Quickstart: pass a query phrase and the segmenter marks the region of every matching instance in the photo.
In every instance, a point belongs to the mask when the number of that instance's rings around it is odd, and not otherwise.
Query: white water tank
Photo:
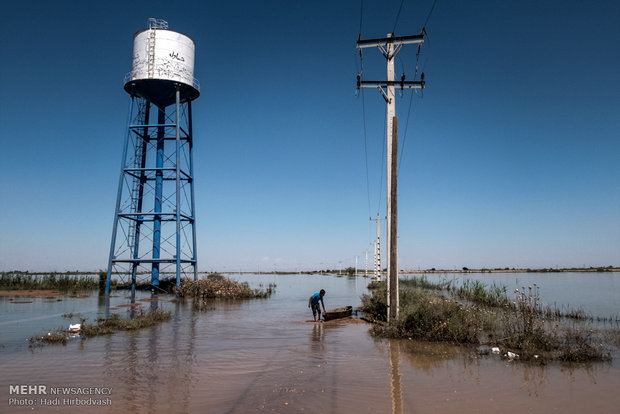
[[[193,100],[199,96],[199,86],[194,77],[194,61],[195,47],[194,42],[189,36],[169,29],[165,21],[153,19],[149,19],[149,27],[134,34],[132,70],[126,77],[124,88],[128,93],[142,97],[151,101],[160,106],[166,106],[176,101],[175,93],[178,86],[181,93],[181,101]]]

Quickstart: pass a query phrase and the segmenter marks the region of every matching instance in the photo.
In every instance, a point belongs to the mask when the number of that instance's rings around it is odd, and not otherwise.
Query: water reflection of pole
[[[106,318],[108,318],[110,313],[110,296],[108,295],[99,295],[98,300],[98,308],[103,310],[104,316]]]
[[[152,289],[151,294],[150,308],[151,312],[157,310],[158,308],[158,295]]]
[[[403,414],[403,406],[401,382],[401,376],[399,371],[400,357],[400,350],[398,345],[389,339],[388,348],[391,372],[391,387],[392,409],[392,414]]]
[[[322,324],[315,324],[313,327],[312,336],[311,347],[314,351],[321,350],[323,349],[322,338],[323,340],[324,329],[324,325]]]
[[[199,315],[193,310],[189,316],[189,332],[187,341],[183,339],[181,345],[179,342],[183,336],[180,330],[184,318],[183,311],[183,304],[180,302],[176,302],[172,330],[172,362],[174,366],[180,368],[177,372],[180,378],[175,378],[182,388],[182,390],[177,407],[180,412],[189,412],[190,390],[190,385],[192,381],[191,369],[193,365],[194,357],[194,345],[196,334],[196,321]],[[187,342],[187,351],[182,353],[181,346]],[[179,357],[185,358],[181,360]]]
[[[124,397],[127,401],[129,406],[136,406],[140,404],[140,390],[139,381],[141,370],[139,367],[139,349],[138,338],[134,335],[130,335],[127,340],[128,340],[125,357],[122,361],[122,367],[121,374],[124,378],[124,386],[123,388],[126,392]],[[120,375],[116,371],[113,375]]]
[[[160,343],[158,330],[151,328],[149,331],[146,360],[146,367],[141,368],[141,372],[147,371],[145,377],[150,380],[156,378],[160,380],[158,373],[159,367],[159,347]],[[159,387],[157,387],[157,383],[150,383],[148,387],[148,392],[146,396],[146,411],[151,413],[156,411],[158,396],[161,396]],[[151,302],[151,310],[153,310],[153,303],[157,306],[157,302]]]

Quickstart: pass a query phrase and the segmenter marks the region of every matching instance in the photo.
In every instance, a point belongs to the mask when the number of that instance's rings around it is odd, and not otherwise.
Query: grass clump
[[[182,279],[180,288],[176,289],[178,297],[194,299],[194,308],[205,309],[209,300],[218,299],[262,299],[270,297],[275,291],[276,284],[269,284],[267,288],[252,289],[247,282],[238,282],[227,278],[217,273],[211,273],[206,278],[195,281],[187,278]]]
[[[121,331],[134,331],[154,326],[160,323],[170,320],[171,316],[171,312],[158,309],[146,313],[141,309],[137,315],[130,318],[124,319],[118,314],[112,314],[110,317],[97,319],[96,323],[88,323],[85,319],[81,319],[81,327],[78,333],[82,338],[86,338],[101,335],[106,335]],[[33,337],[29,338],[30,346],[49,344],[59,344],[66,345],[71,333],[63,328],[39,337]]]
[[[82,319],[81,329],[80,333],[86,337],[111,334],[120,331],[134,331],[154,326],[162,322],[170,320],[171,316],[171,312],[158,309],[148,312],[144,312],[141,308],[136,316],[126,319],[122,318],[119,314],[113,314],[106,318],[101,318],[97,319],[96,324],[91,324]]]
[[[68,338],[68,334],[62,331],[58,330],[58,331],[47,333],[49,334],[38,337],[33,337],[29,338],[30,347],[35,345],[52,344],[59,344],[66,345]]]
[[[495,307],[502,307],[508,305],[510,302],[507,296],[507,291],[505,286],[500,287],[494,284],[489,288],[483,283],[478,281],[465,280],[462,286],[456,289],[455,293],[458,298],[466,300],[481,305]]]
[[[265,289],[252,289],[246,281],[242,283],[226,278],[219,274],[209,274],[207,278],[194,281],[187,278],[182,279],[180,289],[176,290],[179,297],[200,297],[206,299],[213,299],[217,298],[226,299],[237,299],[268,298],[275,290],[275,285],[271,284]]]
[[[362,305],[359,309],[374,322],[387,322],[387,286],[386,282],[374,281],[372,290],[370,295],[366,294],[362,294]]]
[[[561,336],[562,345],[558,354],[558,359],[564,362],[587,362],[595,360],[599,360],[603,361],[612,359],[610,355],[602,351],[600,347],[595,344],[594,331],[592,330],[585,331],[572,328],[568,328]]]
[[[379,288],[385,284],[385,282],[382,282],[377,280],[373,280],[367,285],[367,289],[370,290],[378,289]]]
[[[444,342],[473,344],[478,343],[478,337],[479,323],[471,309],[453,300],[440,296],[430,294],[418,288],[407,287],[401,291],[399,318],[391,324],[386,323],[387,305],[387,290],[384,282],[384,286],[375,290],[372,295],[363,295],[362,300],[362,311],[373,318],[377,323],[373,327],[373,334],[380,336],[394,338],[412,338],[436,342]]]

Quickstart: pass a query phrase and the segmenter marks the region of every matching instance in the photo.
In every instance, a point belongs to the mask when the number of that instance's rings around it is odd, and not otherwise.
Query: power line
[[[403,137],[403,141],[401,150],[400,157],[398,164],[398,171],[400,172],[401,165],[405,147],[407,134],[411,111],[414,94],[414,90],[411,93],[406,122]],[[415,67],[414,78],[416,80],[419,67],[420,48],[419,47],[416,56],[416,62]]]
[[[403,140],[398,167],[399,172],[400,170],[405,147],[408,127],[411,111],[414,93],[412,90],[408,111],[407,120],[403,136]],[[437,3],[437,0],[434,0],[430,10],[426,18],[422,29],[424,33],[427,33],[425,29]],[[419,68],[420,47],[416,55],[416,62],[415,66],[414,79],[416,79]]]
[[[362,121],[364,141],[365,165],[366,180],[369,217],[372,217],[371,210],[371,197],[369,173],[368,158],[368,144],[366,120],[365,99],[364,90],[361,91],[362,97]],[[387,115],[384,115],[384,124],[382,142],[382,153],[381,158],[379,195],[378,198],[377,211],[376,215],[380,214],[382,198],[381,196],[383,188],[384,174],[384,167],[386,132]]]
[[[383,184],[384,180],[384,163],[386,147],[387,121],[387,111],[384,115],[384,124],[382,141],[383,145],[382,144],[381,166],[380,170],[381,172],[380,183],[377,212],[377,215],[379,215],[381,207],[382,193]]]
[[[363,119],[365,159],[367,190],[367,195],[370,214],[371,208],[370,185],[368,161],[368,143],[365,108],[365,97],[362,90]],[[381,195],[383,188],[384,168],[384,162],[386,147],[385,142],[387,133],[385,128],[384,131],[382,151],[381,161],[382,159],[379,195],[377,209],[377,215],[379,215],[381,208]],[[405,127],[402,141],[403,141],[400,157],[398,164],[399,171],[402,162],[408,129],[408,125],[411,117],[413,97],[412,93],[408,107],[407,120]],[[430,9],[426,17],[422,31],[422,37],[426,33],[425,28],[429,21],[433,13],[436,6],[437,0],[434,0]],[[363,8],[364,10],[363,0],[360,0],[360,15],[358,45],[361,39],[363,24]],[[396,30],[404,4],[404,0],[401,0],[396,16],[392,32],[393,34]],[[358,87],[359,89],[361,75],[363,67],[362,51],[360,47],[360,70],[358,73]],[[419,62],[420,48],[418,48],[418,52],[416,56],[416,62],[414,78],[416,80],[419,67]],[[387,113],[384,120],[384,125],[387,125]],[[422,84],[424,76],[422,73]],[[403,62],[400,60],[402,67]]]
[[[369,177],[368,159],[367,142],[367,138],[366,119],[365,103],[364,92],[362,89],[362,101],[363,123],[364,140],[365,160],[366,176],[367,192],[367,196],[369,216],[370,218],[371,212],[370,192]]]
[[[411,111],[414,93],[414,91],[411,91],[411,95],[409,105],[407,116],[407,119],[403,135],[402,144],[400,152],[400,156],[398,164],[398,170],[400,173],[400,169],[402,165],[402,162],[405,146],[407,134],[408,126],[410,118]]]
[[[426,27],[431,16],[434,10],[435,6],[437,2],[437,0],[434,0],[433,4],[430,10],[424,23],[423,28],[425,28]]]
[[[363,15],[363,0],[360,0],[360,16],[359,33],[359,37],[361,38],[362,29]]]
[[[404,2],[404,0],[401,0],[400,7],[399,7],[392,32],[393,33],[395,33],[395,29],[396,29],[399,18]]]

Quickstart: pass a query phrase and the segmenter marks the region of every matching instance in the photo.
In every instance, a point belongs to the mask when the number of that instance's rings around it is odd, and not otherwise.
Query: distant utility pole
[[[374,245],[374,280],[380,281],[381,277],[381,260],[380,237],[380,218],[377,214],[376,223],[377,231],[375,244]]]
[[[418,35],[398,36],[388,33],[386,38],[371,39],[363,40],[358,38],[357,45],[358,50],[369,47],[377,47],[386,59],[387,63],[387,81],[365,81],[361,79],[361,74],[357,74],[357,88],[364,87],[377,88],[386,102],[387,108],[387,233],[388,305],[388,321],[398,318],[398,271],[396,239],[397,219],[396,203],[397,197],[396,177],[397,173],[397,121],[395,103],[395,87],[414,89],[423,89],[425,84],[423,72],[420,81],[406,81],[404,72],[399,82],[394,80],[394,59],[400,51],[403,45],[410,44],[422,44],[424,39],[425,31]]]

